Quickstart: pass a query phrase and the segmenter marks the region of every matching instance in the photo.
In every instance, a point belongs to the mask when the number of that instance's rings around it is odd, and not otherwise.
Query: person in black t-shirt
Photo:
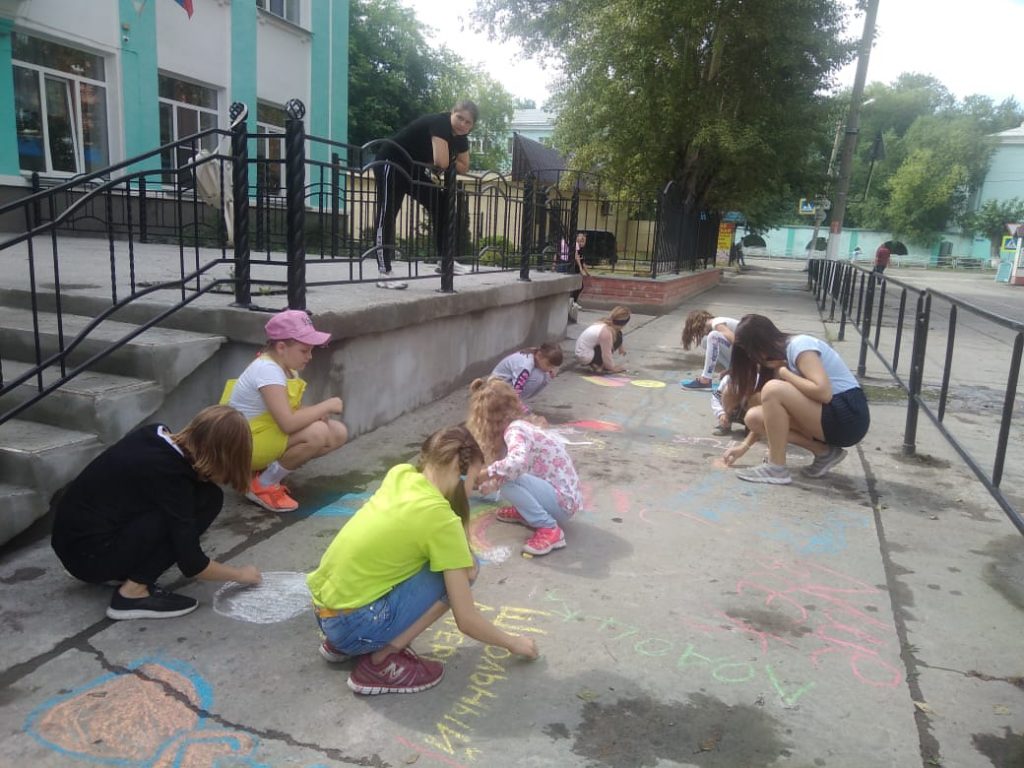
[[[174,434],[157,423],[133,431],[99,455],[72,482],[56,505],[51,544],[68,574],[88,583],[119,582],[106,613],[110,619],[169,618],[185,615],[199,606],[194,598],[160,589],[154,582],[175,562],[186,577],[253,584],[261,582],[261,572],[252,565],[237,567],[219,563],[205,555],[198,540],[222,509],[223,493],[217,483],[227,484],[244,493],[249,484],[252,441],[249,424],[241,413],[226,404],[205,408],[182,430]]]
[[[379,150],[373,168],[376,184],[375,244],[380,278],[377,287],[399,289],[406,287],[406,283],[392,279],[391,264],[396,242],[395,222],[405,196],[410,195],[428,210],[434,228],[437,251],[439,260],[447,245],[447,201],[444,189],[433,180],[429,168],[445,171],[453,161],[457,171],[464,174],[469,168],[469,148],[468,135],[478,120],[478,108],[472,101],[460,101],[449,112],[421,116],[392,136]]]

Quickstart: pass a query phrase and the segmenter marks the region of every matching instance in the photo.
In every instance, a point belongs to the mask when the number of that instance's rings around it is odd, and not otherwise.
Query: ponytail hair
[[[473,464],[483,464],[484,457],[479,445],[465,425],[458,425],[437,430],[425,440],[421,446],[418,468],[421,472],[428,465],[447,466],[457,459],[460,474],[466,475]],[[469,504],[463,484],[459,483],[454,491],[446,497],[453,509],[462,521],[464,526],[468,524],[469,516]]]
[[[545,342],[537,347],[528,348],[520,351],[527,354],[531,354],[541,357],[550,364],[557,367],[562,365],[564,358],[561,346],[553,342]]]

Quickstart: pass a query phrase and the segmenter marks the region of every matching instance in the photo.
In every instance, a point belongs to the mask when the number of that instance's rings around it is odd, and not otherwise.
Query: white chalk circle
[[[222,616],[241,621],[258,624],[271,624],[285,621],[311,610],[311,598],[305,574],[292,572],[263,572],[261,584],[255,586],[243,585],[236,582],[228,582],[215,593],[213,603],[214,611]]]

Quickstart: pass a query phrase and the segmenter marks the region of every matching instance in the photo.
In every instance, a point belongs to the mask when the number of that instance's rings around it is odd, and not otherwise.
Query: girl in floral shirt
[[[497,517],[500,521],[521,524],[534,529],[533,536],[523,545],[523,551],[537,556],[565,547],[564,534],[560,526],[573,517],[582,505],[578,475],[561,441],[531,422],[523,420],[518,396],[512,387],[499,379],[476,379],[470,387],[471,395],[467,425],[482,448],[487,465],[475,480],[485,494],[498,489],[500,498],[508,505],[498,510]]]

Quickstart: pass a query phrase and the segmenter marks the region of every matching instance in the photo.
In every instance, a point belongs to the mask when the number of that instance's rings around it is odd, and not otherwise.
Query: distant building
[[[551,139],[554,131],[555,121],[557,116],[553,113],[538,109],[521,109],[515,111],[510,127],[513,134],[519,134],[528,139],[538,142],[547,146],[551,146]],[[512,151],[512,141],[510,137],[507,150]]]
[[[230,105],[237,100],[248,105],[250,132],[284,133],[286,102],[296,97],[306,105],[306,130],[310,134],[343,142],[347,139],[349,1],[339,0],[195,0],[191,4],[172,0],[88,0],[0,0],[0,184],[8,196],[25,194],[32,172],[56,181],[102,169],[210,127],[227,128]],[[282,140],[261,139],[250,150],[271,158],[282,156]],[[327,161],[327,146],[312,147],[311,154]],[[279,182],[279,166],[270,165],[267,172],[272,183]],[[164,167],[183,159],[168,155],[159,160]]]
[[[1023,125],[992,135],[998,144],[992,155],[986,176],[975,198],[973,207],[975,210],[989,200],[1001,201],[1016,198],[1024,199],[1024,123]]]

